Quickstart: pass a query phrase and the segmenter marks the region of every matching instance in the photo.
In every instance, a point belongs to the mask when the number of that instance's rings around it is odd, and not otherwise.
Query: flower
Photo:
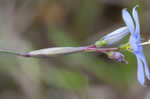
[[[115,43],[119,41],[125,37],[129,32],[129,29],[125,26],[123,27],[122,27],[106,35],[100,39],[101,40],[96,41],[95,45],[97,46],[95,47],[101,47],[105,45],[110,45]]]
[[[131,49],[135,55],[137,59],[138,68],[136,69],[138,69],[137,72],[138,79],[141,85],[145,86],[146,82],[146,79],[150,80],[150,75],[149,68],[146,61],[143,51],[143,48],[141,44],[140,28],[139,17],[138,19],[138,14],[137,9],[136,11],[137,6],[135,6],[132,11],[132,18],[131,16],[127,10],[128,9],[124,9],[122,10],[122,14],[124,21],[128,28],[131,34],[130,37],[129,43],[131,47]],[[134,24],[135,22],[135,26]]]

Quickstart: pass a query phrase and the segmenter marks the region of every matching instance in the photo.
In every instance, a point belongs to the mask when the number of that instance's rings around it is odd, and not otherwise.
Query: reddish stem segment
[[[93,52],[100,52],[104,53],[108,51],[120,50],[118,49],[120,48],[96,48],[96,46],[94,45],[89,45],[91,46],[86,46],[84,50],[84,51]]]

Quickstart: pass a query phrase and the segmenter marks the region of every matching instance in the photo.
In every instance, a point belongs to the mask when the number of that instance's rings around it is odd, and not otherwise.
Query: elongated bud
[[[122,27],[108,34],[100,39],[101,40],[96,41],[95,45],[97,46],[95,47],[101,47],[105,45],[110,45],[115,43],[119,41],[125,37],[129,32],[128,28],[126,27]]]
[[[108,58],[115,60],[115,61],[127,64],[129,63],[125,60],[125,57],[122,53],[118,52],[111,51],[107,53]]]
[[[84,51],[84,47],[55,47],[53,48],[49,48],[37,50],[29,52],[22,54],[22,56],[29,57],[44,57],[53,56],[67,54],[78,52]]]

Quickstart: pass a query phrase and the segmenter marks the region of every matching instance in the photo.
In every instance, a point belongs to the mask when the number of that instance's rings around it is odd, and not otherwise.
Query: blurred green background
[[[144,88],[138,83],[136,74],[137,68],[136,57],[130,53],[126,52],[123,52],[126,57],[128,64],[117,63],[104,57],[98,53],[80,53],[56,57],[42,58],[26,58],[3,54],[0,55],[0,99],[149,99],[150,91],[148,88]],[[53,47],[74,46],[81,46],[91,44],[106,34],[111,32],[124,25],[122,18],[121,12],[123,8],[128,8],[130,9],[137,4],[141,7],[137,8],[139,10],[142,34],[144,42],[145,41],[150,38],[150,30],[149,26],[150,20],[150,0],[79,0],[0,0],[0,49],[10,49],[19,52],[25,52],[43,48]],[[150,65],[150,59],[149,46],[144,46],[144,51],[148,62]]]

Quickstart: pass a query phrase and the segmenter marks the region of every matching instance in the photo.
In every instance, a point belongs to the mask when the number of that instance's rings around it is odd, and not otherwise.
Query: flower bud
[[[97,46],[95,47],[101,47],[105,45],[110,45],[115,43],[119,41],[125,37],[129,32],[128,28],[126,27],[122,27],[108,34],[100,39],[101,40],[96,41],[95,45]]]
[[[66,54],[78,52],[84,51],[84,47],[55,47],[53,48],[49,48],[37,50],[29,52],[22,54],[22,56],[29,57],[44,57],[53,56]]]
[[[112,59],[118,62],[125,63],[123,64],[128,64],[128,63],[125,59],[125,57],[122,53],[118,52],[111,51],[107,53],[108,58]]]

